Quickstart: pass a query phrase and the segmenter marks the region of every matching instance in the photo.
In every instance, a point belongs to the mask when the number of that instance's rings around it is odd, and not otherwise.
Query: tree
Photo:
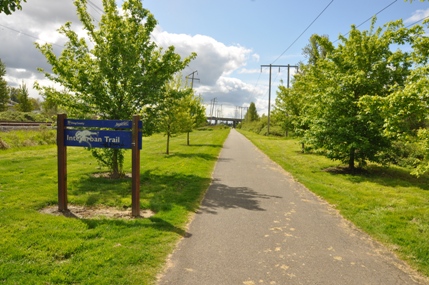
[[[19,88],[19,92],[18,99],[19,103],[16,108],[17,108],[18,111],[25,112],[31,112],[33,109],[33,104],[29,97],[29,93],[25,83],[22,83]]]
[[[19,88],[9,87],[8,88],[8,93],[11,101],[13,101],[15,103],[19,103],[19,99],[18,99],[20,91],[20,89]]]
[[[413,67],[406,79],[405,84],[401,85],[397,84],[392,87],[393,92],[386,97],[366,97],[362,100],[364,105],[367,109],[371,108],[383,115],[384,119],[384,131],[387,137],[411,143],[415,141],[422,145],[425,152],[425,157],[417,163],[417,167],[412,173],[416,175],[420,175],[429,171],[429,135],[427,118],[429,117],[429,38],[425,36],[425,29],[421,25],[412,27],[412,36],[409,41],[412,50],[411,55],[413,59]],[[425,20],[424,24],[429,25],[429,20]]]
[[[9,102],[9,99],[8,88],[6,80],[3,78],[6,74],[6,68],[2,61],[0,59],[0,112],[3,111],[5,111]]]
[[[259,116],[257,112],[256,107],[254,103],[255,102],[251,102],[251,103],[244,117],[244,122],[248,123],[253,122],[259,120]]]
[[[0,13],[2,13],[2,12],[8,15],[13,14],[11,13],[17,10],[21,10],[22,9],[21,4],[21,2],[26,2],[26,0],[1,0],[0,5]]]
[[[309,66],[301,80],[306,80],[308,88],[307,100],[311,102],[308,114],[309,118],[312,123],[305,135],[306,141],[311,143],[314,147],[324,149],[327,157],[347,163],[350,170],[354,170],[356,160],[361,167],[368,161],[378,161],[378,152],[389,150],[391,142],[384,134],[383,129],[384,121],[382,115],[373,109],[362,107],[361,99],[373,96],[386,97],[391,93],[391,86],[403,86],[408,75],[412,64],[410,54],[401,50],[391,51],[390,46],[394,44],[402,44],[410,41],[415,29],[405,29],[401,22],[390,23],[383,28],[374,29],[375,21],[374,17],[370,31],[360,31],[353,25],[348,38],[340,36],[340,44],[336,47],[326,38],[318,37],[317,41],[327,52],[326,58],[319,59],[314,65]]]
[[[183,132],[187,125],[188,127],[191,120],[189,114],[189,107],[186,103],[186,98],[193,94],[193,90],[182,86],[181,76],[177,76],[169,81],[165,86],[163,95],[157,104],[156,110],[159,121],[159,129],[164,133],[167,138],[166,149],[166,154],[170,154],[170,138],[177,133]]]
[[[152,117],[155,113],[153,109],[161,97],[164,84],[171,79],[175,73],[185,68],[196,55],[195,53],[182,60],[172,45],[164,50],[151,41],[151,34],[157,23],[152,14],[144,8],[140,0],[127,0],[123,2],[121,12],[117,7],[114,0],[103,0],[103,7],[105,12],[97,26],[93,24],[92,17],[87,11],[86,0],[75,0],[75,4],[79,18],[88,34],[90,44],[83,38],[79,38],[77,33],[73,31],[70,21],[60,28],[59,32],[67,37],[68,41],[60,56],[56,57],[51,44],[36,45],[52,66],[52,73],[41,70],[47,78],[61,85],[66,91],[58,91],[51,87],[43,87],[36,85],[51,101],[59,107],[65,109],[70,115],[82,118],[98,116],[102,119],[130,119],[133,114],[142,114],[144,122],[144,133],[149,134],[154,130],[156,118]],[[123,157],[123,151],[115,149],[91,149],[93,155],[112,172],[113,178],[122,175]]]
[[[308,64],[313,65],[316,63],[319,58],[325,58],[327,53],[327,51],[323,46],[319,44],[319,40],[320,36],[316,35],[318,34],[313,34],[310,38],[309,43],[303,48],[303,52],[302,53],[308,60]],[[328,39],[328,35],[324,35],[323,38]]]
[[[288,88],[282,84],[278,87],[276,100],[272,115],[274,121],[278,126],[279,124],[287,137],[290,130],[294,130],[299,125],[298,121],[300,118],[304,104],[304,96],[297,87],[293,88]]]
[[[39,99],[34,98],[30,98],[30,101],[32,105],[32,110],[40,111],[41,109],[41,103]]]
[[[205,114],[206,110],[202,102],[202,96],[195,96],[194,92],[190,92],[189,94],[182,99],[182,103],[187,110],[188,118],[184,123],[183,129],[187,134],[187,145],[190,146],[190,133],[196,128],[204,125],[208,122]]]

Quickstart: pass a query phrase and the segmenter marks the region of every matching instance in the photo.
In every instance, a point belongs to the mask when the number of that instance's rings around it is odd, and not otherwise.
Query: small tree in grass
[[[28,88],[27,88],[25,83],[22,83],[19,88],[19,92],[18,97],[19,103],[17,106],[17,110],[23,112],[31,112],[34,108],[33,109],[33,104],[29,96]]]
[[[248,123],[253,122],[259,120],[259,116],[257,112],[256,107],[254,103],[255,102],[251,102],[251,103],[244,117],[244,122]]]
[[[181,100],[184,102],[182,103],[187,110],[188,118],[185,122],[183,130],[187,133],[187,145],[190,146],[190,133],[196,128],[203,126],[207,124],[207,119],[205,113],[206,111],[204,105],[203,105],[201,96],[195,96],[194,92],[191,92]]]
[[[74,0],[79,18],[87,32],[88,40],[79,37],[69,22],[60,28],[59,32],[67,37],[68,41],[60,56],[56,56],[50,44],[35,44],[52,66],[52,73],[42,70],[47,78],[65,88],[60,91],[52,87],[43,87],[36,84],[40,91],[55,105],[66,110],[70,116],[85,118],[97,116],[103,119],[129,119],[135,114],[142,114],[144,119],[144,132],[149,135],[154,129],[156,120],[152,115],[156,113],[152,110],[163,95],[162,91],[164,84],[170,80],[175,73],[185,68],[196,55],[192,53],[189,57],[183,59],[176,53],[173,45],[164,50],[151,41],[151,34],[157,23],[152,14],[144,8],[140,0],[124,0],[121,12],[113,0],[103,0],[103,7],[105,12],[97,26],[93,23],[91,15],[87,12],[87,0]],[[91,149],[93,154],[101,164],[109,167],[113,177],[120,177],[123,173],[123,150],[113,149]]]

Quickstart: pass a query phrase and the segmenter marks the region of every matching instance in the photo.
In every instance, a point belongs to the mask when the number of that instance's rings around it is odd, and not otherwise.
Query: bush
[[[24,112],[14,111],[9,110],[4,112],[0,112],[0,121],[6,121],[27,122],[52,122],[51,118],[39,113],[28,112]]]

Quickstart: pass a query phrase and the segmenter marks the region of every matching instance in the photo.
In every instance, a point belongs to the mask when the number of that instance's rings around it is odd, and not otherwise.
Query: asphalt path
[[[398,259],[383,246],[373,240],[339,215],[336,210],[298,183],[286,172],[261,152],[247,139],[233,129],[225,142],[213,174],[213,180],[197,213],[187,229],[187,237],[183,238],[168,261],[166,270],[158,280],[158,284],[191,285],[229,285],[242,284],[246,285],[269,284],[366,284],[387,285],[428,284],[427,281],[414,272],[403,262]]]

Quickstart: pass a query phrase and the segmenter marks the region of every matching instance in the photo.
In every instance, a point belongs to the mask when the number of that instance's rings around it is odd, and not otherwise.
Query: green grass
[[[388,168],[372,164],[367,167],[366,171],[353,175],[338,171],[340,164],[319,155],[301,153],[301,146],[297,140],[262,136],[249,132],[241,131],[260,149],[286,170],[292,174],[294,178],[335,207],[344,217],[369,234],[386,245],[415,268],[425,275],[429,277],[429,176],[427,175],[417,178],[409,174],[409,170],[392,166]]]
[[[39,213],[39,209],[57,204],[57,164],[56,147],[52,145],[39,146],[16,149],[0,150],[0,284],[154,284],[157,275],[180,237],[185,236],[189,215],[196,210],[205,191],[211,181],[211,176],[217,157],[229,130],[191,132],[191,146],[186,146],[186,136],[182,135],[172,139],[170,156],[165,155],[165,136],[157,135],[143,139],[143,148],[141,156],[141,209],[152,209],[156,214],[148,219],[78,219]],[[99,168],[94,158],[85,149],[69,147],[68,151],[67,174],[69,204],[94,207],[102,205],[122,208],[131,206],[131,179],[112,180],[105,178],[95,178],[93,174],[107,170]],[[131,172],[130,151],[126,155],[125,170]]]
[[[41,127],[39,130],[18,130],[6,132],[0,132],[0,151],[3,149],[15,149],[19,148],[32,146],[43,145],[55,144],[56,140],[56,131],[48,128]]]

